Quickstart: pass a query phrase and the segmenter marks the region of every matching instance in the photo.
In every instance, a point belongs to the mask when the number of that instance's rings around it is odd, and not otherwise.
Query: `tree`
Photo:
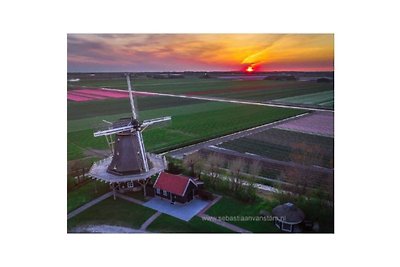
[[[284,174],[285,180],[295,186],[290,188],[295,193],[306,196],[311,194],[310,187],[316,186],[316,179],[321,180],[321,177],[315,177],[315,174],[313,170],[313,166],[322,166],[323,160],[324,152],[320,146],[313,145],[309,145],[304,143],[300,143],[292,146],[292,152],[290,153],[290,157],[291,161],[302,165],[302,167],[294,167],[290,166],[285,169]]]
[[[262,167],[262,166],[259,161],[255,160],[253,160],[249,165],[248,171],[249,169],[249,174],[253,176],[253,178],[257,178],[255,177],[257,176],[261,173]]]
[[[214,153],[210,154],[209,154],[206,160],[205,169],[207,173],[207,174],[210,178],[210,185],[214,187],[217,181],[220,177],[220,172],[221,174],[220,168],[222,168],[224,164],[224,159],[216,154]]]
[[[232,191],[237,192],[238,192],[241,187],[243,183],[243,179],[241,179],[241,174],[243,171],[246,165],[243,159],[237,159],[235,160],[230,162],[228,166],[229,172],[230,170],[230,175],[229,177]]]
[[[185,167],[189,168],[190,172],[190,175],[194,177],[196,176],[196,172],[200,177],[200,170],[203,165],[203,160],[202,156],[198,153],[194,153],[184,156],[183,163]]]

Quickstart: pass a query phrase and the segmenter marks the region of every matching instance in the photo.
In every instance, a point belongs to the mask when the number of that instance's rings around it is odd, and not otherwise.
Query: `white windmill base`
[[[114,200],[116,196],[116,189],[119,185],[119,183],[132,182],[138,182],[143,188],[144,192],[144,196],[146,196],[146,186],[149,180],[149,178],[155,174],[159,173],[167,168],[167,163],[165,157],[156,154],[146,153],[149,161],[152,163],[149,165],[153,167],[147,172],[144,172],[139,174],[123,175],[115,175],[107,172],[107,169],[112,160],[112,156],[96,162],[93,164],[88,174],[92,178],[104,182],[109,183],[114,193]]]

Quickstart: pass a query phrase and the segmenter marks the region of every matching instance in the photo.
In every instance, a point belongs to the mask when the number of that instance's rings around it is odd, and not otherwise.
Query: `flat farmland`
[[[283,81],[261,80],[241,80],[207,79],[191,78],[180,79],[148,79],[140,78],[134,80],[134,88],[139,91],[189,95],[204,96],[210,96],[233,99],[261,101],[267,101],[322,92],[329,91],[333,92],[333,84],[323,83],[318,83],[310,81]],[[82,86],[127,89],[126,81],[122,78],[118,79],[104,80],[95,80],[83,81],[73,84],[77,87]]]
[[[325,91],[317,93],[303,95],[297,96],[278,99],[274,100],[274,101],[278,102],[287,103],[299,104],[314,105],[319,105],[329,107],[333,107],[334,101],[334,94],[333,90],[328,90],[330,91]]]
[[[334,142],[333,138],[314,135],[278,129],[273,128],[266,131],[238,139],[223,143],[220,147],[243,153],[249,153],[276,160],[283,161],[291,161],[291,153],[293,152],[293,148],[298,144],[303,144],[309,147],[313,147],[317,146],[320,150],[321,154],[318,154],[318,158],[312,159],[311,160],[319,163],[321,167],[331,168],[333,157]],[[314,157],[311,153],[308,157]]]
[[[138,101],[141,120],[165,116],[172,116],[172,122],[165,127],[149,129],[144,132],[144,141],[148,151],[157,153],[206,140],[256,126],[304,113],[303,111],[288,109],[214,102],[207,102],[189,99],[178,99],[166,97],[140,97]],[[112,99],[99,101],[83,102],[68,102],[68,160],[74,159],[86,156],[83,152],[84,148],[107,149],[106,138],[93,138],[93,131],[94,127],[104,119],[111,120],[130,116],[129,100],[125,99]]]
[[[128,98],[123,98],[119,99],[110,99],[82,102],[76,102],[68,101],[67,104],[68,109],[67,114],[69,121],[74,120],[99,116],[107,116],[125,113],[131,113],[130,103]],[[169,97],[151,96],[138,96],[136,98],[137,106],[140,112],[157,109],[192,105],[193,104],[206,103],[208,102],[194,99],[185,99]]]
[[[317,135],[332,137],[334,136],[334,114],[329,112],[315,112],[310,115],[306,116],[281,124],[277,128],[291,131],[307,133]]]

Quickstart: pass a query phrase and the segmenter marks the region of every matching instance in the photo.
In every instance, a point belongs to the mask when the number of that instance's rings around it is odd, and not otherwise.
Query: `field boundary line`
[[[282,108],[295,109],[299,110],[314,111],[329,112],[334,113],[334,110],[330,110],[317,108],[305,107],[293,105],[278,104],[258,102],[241,100],[228,99],[224,98],[206,97],[193,96],[173,94],[142,91],[136,91],[134,92],[157,96],[173,97],[180,98],[195,99],[200,100],[220,102],[239,104],[253,105],[273,107]],[[116,91],[126,92],[127,90],[111,88],[100,87],[99,89],[103,90]]]

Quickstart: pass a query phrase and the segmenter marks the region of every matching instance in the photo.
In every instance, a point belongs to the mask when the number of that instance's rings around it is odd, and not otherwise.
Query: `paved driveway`
[[[145,203],[142,205],[150,208],[177,218],[185,221],[189,221],[193,217],[198,214],[201,210],[207,206],[211,201],[206,201],[198,199],[195,199],[188,203],[184,204],[171,204],[169,200],[162,200],[162,199],[155,197]]]

